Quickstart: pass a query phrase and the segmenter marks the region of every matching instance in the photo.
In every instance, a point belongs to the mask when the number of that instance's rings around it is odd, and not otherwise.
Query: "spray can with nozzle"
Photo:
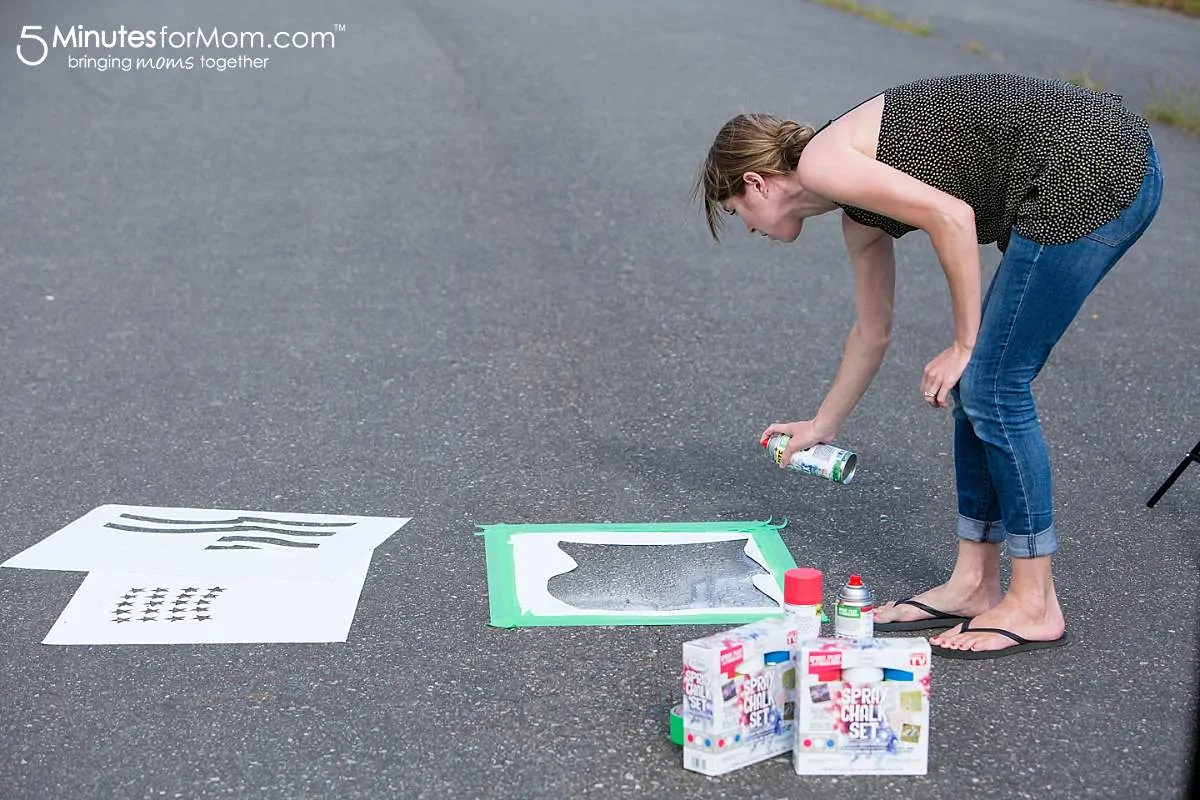
[[[787,570],[784,574],[784,610],[794,621],[800,641],[811,638],[818,638],[821,634],[823,596],[823,576],[820,570],[808,567],[798,567]]]
[[[857,639],[866,638],[873,638],[873,630],[875,599],[872,591],[863,581],[860,575],[852,574],[838,593],[835,617],[835,633],[837,637]]]
[[[857,458],[855,453],[827,444],[819,444],[805,450],[797,451],[790,459],[786,469],[827,479],[837,483],[848,484],[852,481],[856,470]],[[791,437],[785,434],[776,433],[764,439],[760,442],[777,465],[781,465],[783,454]]]

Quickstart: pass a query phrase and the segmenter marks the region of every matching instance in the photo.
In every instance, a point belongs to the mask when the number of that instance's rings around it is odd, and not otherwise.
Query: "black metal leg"
[[[1155,505],[1192,462],[1200,462],[1200,442],[1198,442],[1194,448],[1187,454],[1163,484],[1157,490],[1147,503],[1147,507],[1154,507]]]

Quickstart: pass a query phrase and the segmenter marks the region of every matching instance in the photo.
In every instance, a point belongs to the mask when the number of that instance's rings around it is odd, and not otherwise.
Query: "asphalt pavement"
[[[104,503],[414,517],[376,551],[347,643],[56,647],[40,643],[84,576],[69,572],[0,569],[0,795],[6,800],[133,798],[880,798],[1185,797],[1197,707],[1198,465],[1152,510],[1144,502],[1200,436],[1200,157],[1200,138],[1154,123],[1167,184],[1156,223],[1093,295],[1034,385],[1055,469],[1059,586],[1072,645],[995,662],[935,662],[928,776],[796,778],[786,757],[713,779],[687,772],[667,735],[667,710],[679,699],[680,644],[715,629],[702,626],[490,628],[481,524],[788,519],[781,534],[797,562],[820,567],[832,581],[860,571],[885,599],[942,581],[951,562],[954,497],[950,419],[920,402],[920,370],[951,335],[946,284],[926,237],[913,233],[899,242],[896,338],[880,375],[838,438],[860,456],[858,477],[847,487],[774,469],[757,443],[766,423],[811,416],[832,378],[853,314],[852,278],[833,215],[811,221],[796,245],[773,245],[735,230],[713,245],[687,193],[713,135],[736,112],[767,111],[818,125],[892,84],[929,74],[1006,70],[1043,75],[1088,71],[1140,110],[1160,78],[1200,86],[1200,20],[1096,0],[880,3],[930,21],[934,35],[916,37],[804,0],[623,0],[171,2],[11,0],[0,11],[7,49],[0,57],[0,366],[0,561]],[[151,55],[196,60],[123,69],[112,47],[49,47],[44,62],[24,26],[332,33],[336,46],[246,52],[200,47]]]

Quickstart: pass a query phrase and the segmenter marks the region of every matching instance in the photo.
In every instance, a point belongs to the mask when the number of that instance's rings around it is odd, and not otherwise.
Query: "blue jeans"
[[[1138,197],[1119,217],[1071,243],[1051,246],[1039,244],[1014,233],[985,297],[981,325],[971,360],[951,395],[955,429],[955,458],[958,508],[957,537],[971,542],[1007,543],[1011,557],[1028,558],[1053,554],[1059,549],[1052,512],[1051,465],[1037,415],[1031,384],[1055,346],[1095,287],[1152,222],[1161,200],[1163,180],[1157,154],[1151,145],[1146,174]]]

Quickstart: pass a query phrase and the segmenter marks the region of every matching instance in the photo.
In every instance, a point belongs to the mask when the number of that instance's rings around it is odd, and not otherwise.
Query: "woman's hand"
[[[771,436],[778,434],[784,434],[791,437],[783,453],[779,464],[780,468],[786,468],[792,457],[795,453],[809,448],[815,445],[833,440],[836,434],[832,432],[827,433],[819,431],[814,420],[785,423],[774,423],[766,428],[761,437],[760,444],[765,445]]]
[[[972,349],[955,343],[930,361],[924,369],[921,387],[925,401],[933,408],[949,408],[948,394],[959,381],[972,355]]]

